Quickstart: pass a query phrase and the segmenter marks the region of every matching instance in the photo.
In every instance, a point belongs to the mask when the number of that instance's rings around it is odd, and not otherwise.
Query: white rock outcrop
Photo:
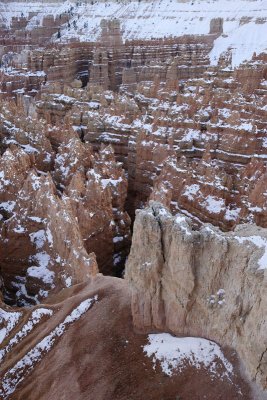
[[[151,201],[149,207],[136,213],[131,251],[126,266],[126,279],[132,288],[132,307],[133,321],[136,328],[142,330],[166,330],[179,335],[187,335],[205,337],[236,349],[244,363],[251,379],[257,381],[266,390],[267,362],[267,322],[266,318],[267,302],[267,229],[260,228],[255,225],[240,225],[232,232],[224,233],[207,223],[196,231],[189,219],[181,215],[173,216],[159,203]]]

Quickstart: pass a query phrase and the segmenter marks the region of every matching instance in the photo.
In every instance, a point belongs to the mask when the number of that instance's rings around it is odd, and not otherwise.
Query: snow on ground
[[[27,276],[30,276],[41,280],[45,283],[50,284],[52,285],[54,281],[55,275],[55,273],[48,268],[51,260],[50,255],[44,251],[42,252],[37,253],[34,255],[29,257],[29,260],[36,263],[37,264],[36,266],[32,266],[27,269]]]
[[[246,59],[250,59],[254,52],[259,53],[266,49],[267,21],[267,0],[238,0],[234,2],[230,0],[198,0],[194,1],[164,0],[155,0],[153,1],[92,1],[78,3],[68,1],[54,2],[16,2],[0,3],[0,15],[7,25],[10,25],[12,16],[28,16],[30,12],[36,12],[37,16],[32,17],[26,28],[30,30],[41,24],[44,16],[48,14],[57,15],[70,11],[70,24],[61,29],[61,42],[74,38],[81,41],[95,41],[100,33],[100,23],[102,19],[112,19],[116,18],[120,20],[124,39],[142,39],[159,38],[189,34],[209,34],[211,19],[220,17],[224,19],[224,34],[217,39],[210,55],[211,63],[216,64],[221,53],[230,48],[232,49],[232,67],[237,66]]]
[[[229,221],[232,220],[237,220],[237,218],[238,218],[241,211],[241,208],[237,207],[239,208],[233,209],[226,209],[225,218],[225,219]]]
[[[223,199],[219,199],[211,195],[208,195],[202,203],[205,208],[211,213],[214,213],[219,214],[225,207],[225,203]]]
[[[82,315],[86,313],[97,300],[98,296],[93,297],[83,301],[66,317],[62,323],[61,323],[46,336],[34,347],[9,370],[5,374],[2,379],[2,384],[3,390],[0,391],[1,398],[6,399],[14,392],[17,386],[20,382],[24,380],[25,376],[29,374],[33,369],[35,364],[39,362],[45,354],[49,352],[55,343],[57,339],[63,335],[69,325],[79,319]]]
[[[30,233],[29,235],[32,243],[34,243],[37,249],[41,249],[44,245],[46,241],[46,240],[51,242],[51,232],[49,228],[48,227],[47,231],[43,230],[43,229],[36,232]]]
[[[250,243],[254,244],[257,248],[262,250],[262,254],[260,258],[258,260],[258,269],[261,270],[267,269],[267,239],[263,237],[255,235],[251,235],[253,236],[245,236],[241,237],[239,236],[235,236],[235,238],[238,242],[242,244],[245,243],[249,244]]]
[[[91,5],[82,6],[81,18],[77,21],[77,35],[80,28],[85,36],[87,33],[89,37],[100,32],[99,25],[102,18],[118,18],[121,22],[124,37],[130,39],[142,39],[154,37],[174,36],[178,36],[186,34],[205,34],[209,33],[211,19],[221,17],[226,20],[224,34],[230,32],[238,26],[242,17],[249,17],[253,19],[267,17],[267,6],[265,0],[257,0],[252,2],[244,0],[239,0],[234,3],[230,0],[210,1],[204,0],[181,2],[182,1],[161,0],[140,2],[136,1],[126,2],[97,2]],[[79,12],[79,6],[73,12]]]
[[[116,179],[107,178],[109,179],[101,179],[101,182],[102,186],[104,189],[109,186],[113,186],[115,187],[120,183],[122,182],[122,177],[119,177],[119,178],[115,180]]]
[[[41,25],[44,16],[48,15],[52,15],[56,16],[68,11],[73,4],[69,1],[61,1],[57,2],[45,1],[18,1],[20,2],[12,1],[6,2],[0,2],[0,21],[3,20],[7,26],[10,26],[13,17],[24,17],[28,18],[30,12],[31,13],[38,14],[32,18],[29,24],[29,29],[37,25]]]
[[[19,312],[7,312],[0,308],[0,344],[1,344],[11,331],[17,324],[23,313]]]
[[[182,195],[186,197],[191,201],[196,201],[201,207],[205,209],[211,214],[220,214],[220,213],[224,214],[224,218],[229,221],[231,220],[233,221],[239,219],[240,208],[231,209],[231,205],[226,205],[224,199],[216,196],[210,195],[204,195],[201,190],[198,184],[185,185]],[[221,184],[217,181],[217,188]]]
[[[29,234],[31,242],[36,246],[37,253],[29,257],[29,261],[35,264],[27,269],[27,276],[36,278],[42,280],[44,283],[49,284],[53,287],[54,277],[55,279],[55,273],[49,270],[49,266],[51,265],[51,258],[49,254],[44,250],[46,243],[52,248],[53,242],[53,237],[51,231],[48,226],[46,230],[42,229],[35,232]]]
[[[193,201],[195,197],[199,192],[200,190],[200,186],[197,184],[194,184],[190,185],[186,185],[184,190],[183,195],[187,197],[188,199]]]
[[[15,206],[15,201],[8,201],[6,202],[1,202],[0,205],[0,209],[2,209],[8,212],[12,212]]]
[[[16,333],[16,334],[8,343],[4,348],[0,349],[0,361],[2,361],[5,356],[16,344],[30,333],[33,329],[35,325],[37,325],[44,316],[52,316],[53,312],[52,310],[45,308],[38,308],[32,312],[31,316],[25,325],[23,325],[22,329]]]
[[[210,373],[219,377],[226,377],[231,380],[231,375],[233,372],[233,366],[224,356],[220,348],[220,346],[213,342],[205,339],[193,337],[175,337],[167,333],[163,333],[159,334],[150,334],[148,337],[149,343],[144,346],[144,351],[148,357],[153,357],[154,369],[158,360],[159,361],[162,371],[171,377],[175,372],[180,371],[188,365],[198,368],[204,367],[209,370]]]
[[[191,236],[192,234],[189,229],[188,224],[188,223],[185,216],[181,214],[178,214],[175,219],[175,223],[177,223],[182,231],[184,232],[186,236]]]
[[[210,54],[211,65],[216,65],[221,53],[231,48],[232,60],[232,66],[233,68],[237,66],[246,60],[250,60],[252,57],[254,52],[258,54],[267,49],[267,22],[263,23],[256,23],[253,21],[240,26],[233,24],[231,28],[229,24],[229,31],[227,28],[228,24],[226,24],[225,29],[228,35],[223,35],[214,41],[214,46]]]

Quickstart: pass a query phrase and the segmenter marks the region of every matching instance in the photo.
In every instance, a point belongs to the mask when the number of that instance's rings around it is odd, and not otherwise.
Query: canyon
[[[0,2],[0,340],[0,397],[4,399],[162,399],[166,400],[205,399],[267,399],[267,392],[266,278],[267,260],[267,8],[265,0],[213,1],[200,0],[98,1],[5,1]]]

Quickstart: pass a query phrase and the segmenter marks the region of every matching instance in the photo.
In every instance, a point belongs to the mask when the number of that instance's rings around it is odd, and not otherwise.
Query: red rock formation
[[[224,229],[229,229],[239,222],[249,220],[260,211],[260,217],[255,217],[257,222],[265,226],[264,207],[259,210],[249,205],[248,192],[243,193],[240,179],[243,175],[241,164],[246,165],[254,158],[263,159],[267,157],[264,136],[265,100],[263,87],[265,78],[264,56],[255,57],[253,61],[253,75],[250,80],[250,89],[254,94],[254,103],[249,102],[247,90],[244,86],[243,71],[250,70],[245,64],[235,71],[211,68],[199,77],[199,72],[194,71],[193,76],[181,83],[180,63],[175,55],[169,65],[164,76],[156,76],[152,82],[142,79],[152,79],[138,74],[136,67],[131,67],[126,71],[132,71],[136,79],[136,92],[134,96],[128,92],[128,86],[123,81],[118,95],[99,88],[100,84],[95,81],[97,87],[93,87],[90,82],[86,90],[81,88],[76,81],[70,84],[49,84],[42,90],[41,101],[37,102],[36,112],[50,124],[66,124],[68,131],[72,125],[81,138],[93,145],[93,150],[99,150],[102,143],[112,144],[117,158],[129,172],[129,194],[127,200],[127,208],[132,217],[136,207],[148,200],[157,175],[164,176],[164,167],[166,157],[172,156],[178,159],[183,155],[187,157],[189,168],[187,176],[189,180],[183,186],[200,185],[199,198],[189,199],[177,190],[171,201],[178,207],[202,220],[218,224]],[[102,47],[106,49],[115,46],[120,54],[124,51],[118,35],[114,34],[110,26],[110,41],[103,39]],[[154,53],[151,49],[147,66],[155,56],[166,67],[161,54]],[[216,212],[205,202],[205,198],[210,195],[209,201],[217,204]],[[218,189],[211,189],[212,182],[218,180]],[[206,161],[205,149],[208,145],[210,155]],[[180,180],[179,176],[174,175],[171,179]],[[221,212],[218,208],[221,203]]]
[[[30,212],[25,205],[21,204],[17,195],[29,173],[29,169],[35,167],[39,175],[44,176],[50,171],[58,192],[54,187],[53,191],[56,202],[63,211],[65,206],[71,220],[77,228],[82,240],[82,249],[88,253],[95,252],[101,272],[115,274],[120,274],[129,250],[130,238],[130,220],[124,209],[127,192],[127,181],[122,165],[115,161],[113,151],[111,147],[101,149],[99,154],[94,155],[90,144],[81,142],[75,131],[66,125],[64,129],[56,128],[47,130],[45,124],[39,123],[39,132],[37,138],[31,130],[32,124],[24,125],[21,113],[13,105],[15,113],[21,117],[21,123],[11,118],[12,123],[5,134],[13,142],[25,150],[29,155],[15,147],[12,154],[8,149],[3,156],[4,171],[2,176],[5,187],[2,202],[6,218],[10,217],[8,211],[11,205],[25,210],[26,217]],[[27,262],[33,249],[29,247],[29,252],[25,251],[25,269],[29,268]],[[31,229],[22,227],[20,237]],[[26,197],[34,197],[33,201],[37,201],[31,191]],[[28,243],[30,239],[28,232],[25,239]],[[11,243],[11,249],[14,244],[14,240],[21,240],[16,237]],[[14,169],[18,169],[18,176],[14,173]],[[51,177],[49,186],[51,191],[52,182]],[[20,263],[21,254],[16,257]],[[24,143],[30,138],[30,144]],[[6,234],[8,239],[10,234],[8,230]],[[20,129],[13,129],[17,125]],[[63,219],[61,225],[65,225]],[[71,243],[72,239],[66,239]],[[20,163],[19,168],[15,166]],[[60,226],[60,221],[56,223]],[[25,271],[21,274],[25,276]]]
[[[12,199],[12,193],[9,193],[8,201],[2,202],[1,207],[4,212],[1,226],[0,255],[1,275],[3,279],[5,300],[12,304],[16,302],[21,305],[38,302],[42,298],[47,296],[49,291],[56,292],[60,291],[62,287],[67,287],[78,282],[88,279],[90,275],[95,273],[97,267],[93,255],[88,256],[84,248],[80,230],[75,218],[72,214],[68,199],[59,199],[56,193],[55,187],[49,174],[38,176],[36,172],[28,169],[27,174],[23,182],[19,181]],[[22,156],[17,151],[12,158],[8,149],[2,158],[2,162],[8,161],[7,173],[10,169],[16,175],[14,168]],[[3,176],[4,184],[8,182],[8,174]],[[16,184],[16,179],[11,177],[10,183]],[[25,160],[29,162],[25,153]]]
[[[233,54],[230,48],[220,55],[217,66],[210,66],[210,53],[215,40],[225,38],[221,15],[211,20],[209,34],[122,41],[123,33],[118,20],[102,20],[102,33],[95,42],[79,42],[76,37],[82,30],[72,18],[80,6],[80,1],[59,17],[50,15],[35,19],[32,13],[13,18],[9,29],[2,23],[0,30],[3,40],[0,52],[2,63],[0,75],[0,284],[4,301],[14,306],[36,305],[31,310],[21,309],[21,322],[3,344],[9,346],[23,322],[36,321],[37,329],[8,356],[3,368],[1,395],[8,396],[14,382],[15,395],[34,398],[83,397],[125,399],[131,397],[164,398],[177,396],[176,385],[183,389],[183,380],[192,382],[193,368],[163,384],[159,363],[153,373],[160,377],[157,386],[149,370],[141,371],[140,362],[151,368],[140,354],[144,341],[131,330],[128,289],[122,281],[95,277],[97,271],[121,276],[130,245],[130,216],[134,218],[135,208],[144,206],[149,199],[160,201],[174,214],[180,212],[193,218],[192,230],[180,215],[177,221],[167,211],[144,214],[129,257],[127,279],[137,292],[132,308],[135,326],[162,329],[184,334],[205,336],[237,348],[251,374],[264,388],[266,378],[263,305],[265,300],[261,272],[251,275],[249,268],[254,262],[254,247],[233,237],[234,233],[223,234],[215,229],[212,239],[202,222],[208,222],[230,232],[239,224],[250,222],[267,228],[266,173],[267,148],[266,137],[267,88],[266,54],[257,55],[233,70]],[[200,370],[191,387],[179,393],[185,399],[200,396],[240,398],[237,387],[224,380],[211,385],[209,372]],[[91,324],[78,322],[79,345],[73,348],[73,328],[65,311],[84,314],[75,308],[87,290],[94,296],[96,287],[103,305]],[[22,361],[41,340],[58,327],[57,342],[65,328],[66,317],[69,336],[39,364],[26,370]],[[125,321],[133,347],[118,357],[124,370],[114,360],[99,369],[98,350],[93,332],[98,332],[109,354],[117,348],[121,354],[126,342],[121,346],[113,339],[123,334]],[[86,352],[81,356],[81,348],[93,349],[96,368],[90,368],[90,382],[73,367],[74,384],[71,376],[67,383],[58,373],[58,365],[68,368],[62,354],[84,366],[88,364]],[[221,281],[227,285],[232,296],[226,308],[221,307]],[[43,324],[33,318],[41,300],[51,304],[41,311]],[[7,330],[10,314],[16,313],[3,305],[0,315]],[[139,353],[132,375],[124,358]],[[252,240],[261,232],[260,241],[265,241],[265,231],[254,226]],[[46,377],[37,388],[32,385],[35,377],[44,372]],[[97,383],[101,375],[107,377],[104,390]],[[75,40],[65,41],[73,28],[77,33]],[[251,397],[245,385],[241,383],[244,399]],[[238,265],[238,245],[242,243],[241,260]],[[24,383],[16,389],[17,381],[22,375]],[[119,371],[116,377],[106,369]],[[199,389],[199,379],[207,384]],[[144,375],[150,384],[142,384]]]

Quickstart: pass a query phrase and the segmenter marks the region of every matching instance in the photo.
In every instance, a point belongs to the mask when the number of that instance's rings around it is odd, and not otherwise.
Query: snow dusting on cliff
[[[216,0],[210,1],[206,0],[190,1],[155,0],[153,1],[121,1],[117,2],[109,1],[72,2],[68,1],[48,2],[16,2],[0,3],[0,21],[10,27],[13,16],[19,17],[32,15],[26,29],[30,30],[42,24],[43,17],[47,15],[59,16],[66,12],[69,17],[69,23],[65,23],[61,28],[61,35],[59,39],[55,36],[54,40],[66,41],[75,39],[81,41],[95,41],[101,32],[100,24],[102,19],[112,19],[116,18],[120,21],[124,39],[145,39],[207,34],[210,32],[210,23],[213,18],[223,18],[223,33],[215,41],[214,47],[210,54],[211,63],[216,65],[222,52],[230,49],[232,54],[232,67],[237,66],[244,61],[251,59],[254,52],[259,53],[267,49],[266,39],[267,35],[267,2],[263,0],[240,0],[233,2],[229,0]]]

